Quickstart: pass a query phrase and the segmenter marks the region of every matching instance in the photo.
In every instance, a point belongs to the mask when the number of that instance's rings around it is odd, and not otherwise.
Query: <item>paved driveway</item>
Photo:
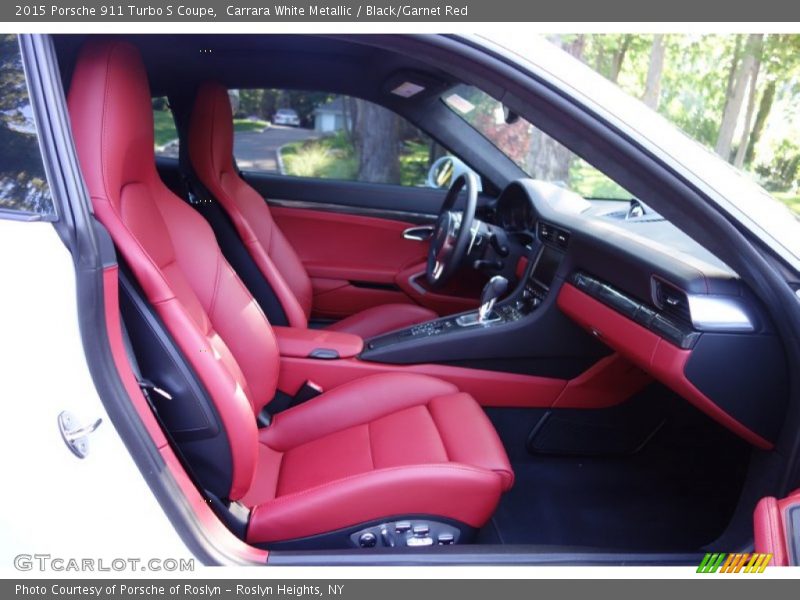
[[[289,142],[319,138],[319,133],[314,130],[274,125],[262,132],[240,132],[235,134],[234,151],[238,166],[243,169],[250,169],[278,173],[279,171],[277,156],[278,149]]]

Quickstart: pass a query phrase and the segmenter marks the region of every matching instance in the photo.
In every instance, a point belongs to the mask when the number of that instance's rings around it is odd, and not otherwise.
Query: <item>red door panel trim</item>
[[[750,443],[762,449],[771,449],[773,444],[749,429],[718,406],[693,385],[685,375],[685,366],[692,351],[680,349],[645,328],[623,316],[570,284],[565,284],[560,291],[557,301],[562,312],[593,333],[605,343],[649,373],[703,412]]]
[[[785,498],[765,497],[760,500],[756,506],[754,513],[754,548],[756,552],[773,554],[772,564],[779,566],[789,566],[787,535],[788,520],[787,516],[790,509],[800,505],[800,488]]]

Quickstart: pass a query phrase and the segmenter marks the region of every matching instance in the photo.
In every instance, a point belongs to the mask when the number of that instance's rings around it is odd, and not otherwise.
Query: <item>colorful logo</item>
[[[701,562],[697,569],[697,573],[763,573],[772,559],[773,554],[751,553],[753,554],[743,553],[730,554],[722,553],[707,553]]]

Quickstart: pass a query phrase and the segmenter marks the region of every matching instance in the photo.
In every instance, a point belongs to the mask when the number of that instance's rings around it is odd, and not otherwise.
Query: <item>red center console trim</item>
[[[556,408],[582,408],[589,409],[604,408],[621,403],[645,386],[651,380],[648,376],[616,354],[603,359],[578,377],[568,380],[434,364],[394,365],[361,361],[355,358],[338,360],[323,361],[300,357],[282,356],[278,387],[283,392],[294,395],[309,378],[327,390],[345,383],[374,373],[412,373],[429,375],[456,385],[459,389],[470,394],[484,407]]]
[[[691,383],[685,375],[685,366],[692,351],[680,349],[643,327],[618,313],[570,284],[565,284],[561,289],[557,301],[562,312],[587,329],[609,346],[649,373],[703,412],[753,445],[763,449],[771,449],[774,445],[749,429],[718,406]]]
[[[310,329],[289,327],[274,326],[273,331],[277,340],[280,356],[287,357],[304,358],[309,356],[313,351],[323,349],[336,351],[340,358],[350,358],[358,355],[363,350],[363,340],[359,336],[347,333],[325,330]]]

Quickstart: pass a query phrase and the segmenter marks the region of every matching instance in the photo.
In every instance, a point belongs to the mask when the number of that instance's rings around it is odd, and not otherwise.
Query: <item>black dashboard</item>
[[[542,304],[541,290],[551,293],[560,281],[560,297],[567,287],[573,304],[557,301],[560,310],[620,354],[624,354],[702,410],[757,445],[766,447],[778,434],[788,395],[788,370],[780,338],[758,300],[735,273],[705,249],[661,217],[636,220],[620,218],[619,211],[579,210],[571,193],[533,180],[518,180],[507,187],[497,202],[497,224],[512,224],[508,232],[528,240],[534,263],[523,289],[539,296],[536,304]],[[626,320],[618,330],[634,324],[629,335],[619,336],[609,330],[609,317],[594,302]],[[657,356],[662,363],[668,358],[671,364],[654,364]]]
[[[499,301],[489,319],[479,323],[474,312],[444,317],[367,340],[360,359],[393,364],[433,363],[527,375],[566,382],[579,377],[603,358],[615,352],[730,430],[757,447],[770,448],[782,425],[790,386],[783,344],[764,308],[738,275],[704,248],[653,212],[632,220],[622,203],[592,203],[563,188],[527,178],[512,182],[499,196],[493,211],[481,216],[503,238],[502,267],[515,281],[508,294]]]

